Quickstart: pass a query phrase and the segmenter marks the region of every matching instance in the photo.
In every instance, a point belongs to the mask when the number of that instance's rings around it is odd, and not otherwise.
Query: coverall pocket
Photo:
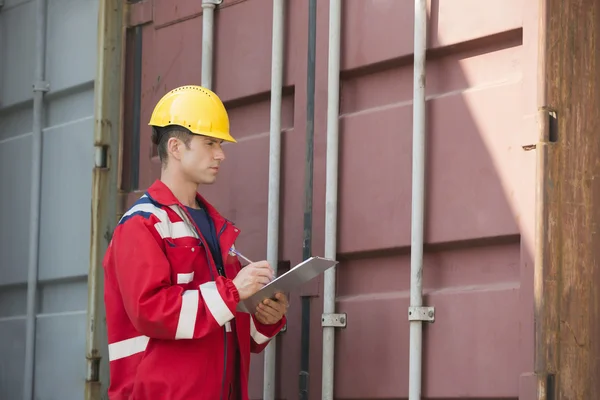
[[[168,245],[166,247],[166,255],[170,263],[172,272],[171,277],[172,283],[185,286],[190,285],[197,279],[196,272],[198,268],[199,260],[201,259],[203,250],[202,246],[176,246],[172,247]]]

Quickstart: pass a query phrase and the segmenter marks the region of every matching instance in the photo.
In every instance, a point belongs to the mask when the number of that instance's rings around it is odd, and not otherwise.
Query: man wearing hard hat
[[[273,271],[266,261],[251,263],[242,269],[233,243],[241,232],[197,192],[198,185],[215,183],[221,162],[225,159],[222,141],[235,142],[229,131],[229,119],[224,105],[214,92],[200,86],[183,86],[168,92],[156,105],[149,124],[153,127],[152,140],[157,146],[162,165],[161,176],[122,217],[115,229],[104,260],[106,318],[108,333],[110,369],[110,400],[191,400],[248,399],[248,377],[251,352],[260,353],[286,323],[287,298],[280,294],[276,300],[267,300],[252,314],[236,312],[237,304],[255,293],[273,278]]]

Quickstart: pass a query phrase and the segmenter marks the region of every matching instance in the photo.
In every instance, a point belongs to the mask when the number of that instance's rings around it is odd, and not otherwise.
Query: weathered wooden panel
[[[600,218],[600,208],[596,206],[600,198],[600,51],[600,0],[544,0],[542,4],[542,25],[545,37],[542,43],[541,88],[540,106],[549,111],[544,112],[541,126],[540,163],[545,169],[541,175],[541,211],[537,290],[537,370],[539,378],[539,399],[586,400],[600,398],[600,342],[600,296],[597,291],[600,280],[600,240],[597,229]]]

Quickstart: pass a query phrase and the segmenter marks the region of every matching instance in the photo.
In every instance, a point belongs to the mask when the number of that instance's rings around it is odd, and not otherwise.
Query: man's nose
[[[225,160],[225,154],[223,150],[221,149],[217,150],[216,149],[214,156],[215,160],[217,160],[221,161]]]

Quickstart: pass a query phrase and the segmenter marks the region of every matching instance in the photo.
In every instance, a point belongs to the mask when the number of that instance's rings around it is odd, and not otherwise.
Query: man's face
[[[184,145],[180,146],[180,163],[182,172],[188,176],[190,180],[198,184],[211,184],[215,182],[221,162],[225,159],[225,155],[221,145],[223,140],[197,135],[193,135],[188,148]]]

